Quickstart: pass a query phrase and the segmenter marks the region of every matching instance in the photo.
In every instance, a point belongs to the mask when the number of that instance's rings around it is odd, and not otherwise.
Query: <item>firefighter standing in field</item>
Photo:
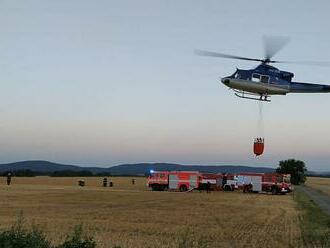
[[[207,193],[210,193],[211,187],[211,183],[208,181],[206,185],[206,189]]]
[[[105,178],[103,178],[103,187],[107,187],[108,180],[105,176]]]
[[[7,185],[10,185],[11,183],[11,174],[12,173],[8,172],[7,177]]]

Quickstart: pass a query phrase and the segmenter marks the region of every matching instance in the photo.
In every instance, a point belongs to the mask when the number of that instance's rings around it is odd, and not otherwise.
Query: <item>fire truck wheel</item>
[[[187,191],[187,186],[185,185],[181,185],[179,188],[180,192],[184,192]]]
[[[229,185],[225,185],[224,187],[224,191],[232,191],[231,187]]]
[[[159,191],[159,186],[157,185],[152,185],[152,191]]]

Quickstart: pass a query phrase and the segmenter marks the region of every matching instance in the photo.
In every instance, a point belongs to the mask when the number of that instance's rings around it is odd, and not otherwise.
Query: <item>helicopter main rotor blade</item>
[[[278,63],[297,64],[303,65],[324,66],[330,66],[330,61],[289,61],[271,60],[272,57],[278,52],[289,42],[289,38],[288,37],[278,36],[263,36],[265,55],[264,59],[260,59],[244,57],[233,55],[215,52],[203,50],[195,50],[195,54],[202,56],[216,57],[234,59],[250,61],[255,61],[260,62],[264,64]]]
[[[320,66],[324,66],[329,67],[330,65],[330,61],[271,61],[271,63],[277,63],[294,64],[305,65]]]
[[[242,60],[253,61],[264,62],[264,60],[260,59],[249,58],[247,57],[243,57],[227,54],[220,53],[208,51],[202,50],[195,50],[195,54],[202,56],[217,57],[223,58],[236,59]]]
[[[264,36],[263,39],[265,55],[265,61],[270,61],[271,58],[278,52],[289,42],[289,38],[288,37],[276,36]],[[276,61],[272,61],[273,63]]]

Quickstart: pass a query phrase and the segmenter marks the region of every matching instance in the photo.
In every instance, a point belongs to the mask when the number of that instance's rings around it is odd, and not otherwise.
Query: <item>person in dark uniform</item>
[[[7,185],[10,185],[11,183],[11,174],[12,173],[8,172],[7,177]]]
[[[133,177],[132,181],[132,185],[135,185],[135,179]]]
[[[206,189],[207,193],[210,193],[211,187],[211,183],[208,181],[206,185]]]
[[[222,185],[223,190],[224,188],[224,187],[227,183],[227,176],[224,172],[223,174]]]
[[[103,187],[107,187],[108,181],[109,180],[105,177],[104,179],[103,177]]]

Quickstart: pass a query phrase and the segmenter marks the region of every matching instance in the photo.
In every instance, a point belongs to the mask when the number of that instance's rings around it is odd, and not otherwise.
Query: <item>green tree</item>
[[[306,173],[307,169],[304,162],[299,160],[292,159],[288,159],[288,160],[281,161],[279,162],[279,166],[276,170],[276,172],[281,173],[287,174],[291,174],[291,183],[297,185],[301,183],[304,183],[306,180],[305,171]]]

